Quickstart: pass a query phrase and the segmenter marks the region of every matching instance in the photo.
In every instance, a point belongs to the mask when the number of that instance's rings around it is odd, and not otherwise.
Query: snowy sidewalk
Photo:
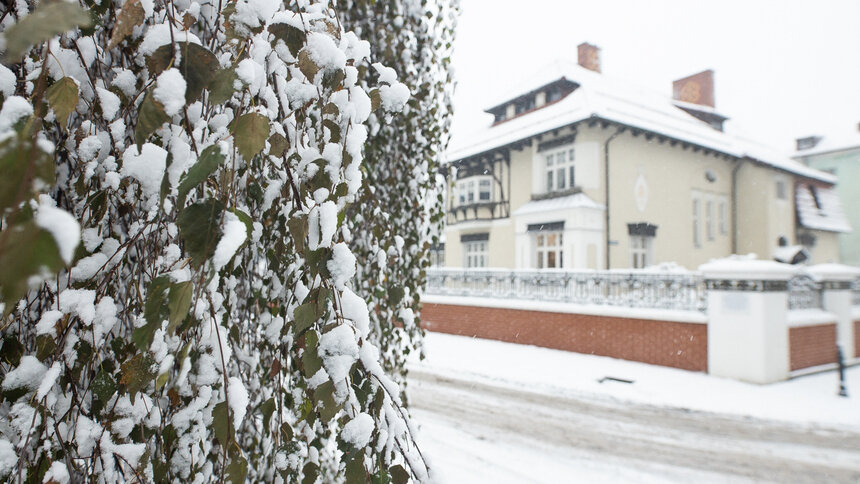
[[[409,367],[417,370],[552,395],[575,395],[582,398],[628,401],[651,405],[804,423],[814,423],[860,430],[860,365],[846,371],[849,398],[837,397],[838,373],[833,371],[801,377],[785,382],[767,385],[748,384],[698,373],[609,358],[514,344],[428,332],[426,336],[426,358],[423,362],[413,361]],[[616,380],[627,380],[633,383],[624,383]]]

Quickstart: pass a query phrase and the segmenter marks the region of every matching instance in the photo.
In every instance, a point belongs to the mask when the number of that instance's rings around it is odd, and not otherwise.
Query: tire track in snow
[[[816,483],[825,482],[860,482],[860,433],[826,426],[809,425],[648,405],[580,395],[552,395],[435,374],[425,370],[411,369],[409,392],[412,406],[464,427],[479,426],[540,444],[630,461],[643,467],[655,463],[718,474],[728,478],[744,478],[764,482]]]

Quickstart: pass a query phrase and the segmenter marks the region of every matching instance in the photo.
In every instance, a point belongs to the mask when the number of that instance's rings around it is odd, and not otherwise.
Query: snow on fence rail
[[[470,269],[431,268],[428,272],[427,294],[440,295],[521,299],[630,307],[706,311],[707,301],[704,278],[701,274],[692,272],[675,273],[631,270],[627,271],[494,270]]]

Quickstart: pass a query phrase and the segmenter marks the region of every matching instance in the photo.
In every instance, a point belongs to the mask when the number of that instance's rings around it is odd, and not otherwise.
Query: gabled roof
[[[837,182],[834,176],[808,167],[782,154],[746,139],[718,131],[676,106],[670,97],[615,80],[602,74],[591,71],[571,62],[558,61],[537,72],[531,81],[491,104],[495,106],[562,78],[580,85],[577,89],[558,102],[494,125],[489,124],[477,132],[464,136],[454,134],[447,155],[448,160],[455,161],[479,154],[561,128],[585,120],[602,120],[652,133],[738,158],[749,158],[774,168],[831,184]]]

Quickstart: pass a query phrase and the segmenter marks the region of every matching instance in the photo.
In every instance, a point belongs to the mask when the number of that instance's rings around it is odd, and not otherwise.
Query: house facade
[[[673,98],[653,93],[607,78],[600,73],[599,48],[581,43],[578,64],[559,63],[538,74],[531,84],[504,98],[486,111],[495,117],[491,125],[466,139],[453,140],[447,156],[448,207],[444,261],[447,267],[489,267],[531,269],[581,269],[636,268],[671,262],[690,268],[733,253],[756,253],[764,259],[805,244],[805,252],[815,262],[839,261],[838,234],[849,229],[834,189],[837,178],[723,131],[724,116],[714,110],[713,73],[709,70],[675,82]],[[814,217],[826,219],[828,224],[815,223]]]
[[[853,227],[860,227],[860,192],[856,188],[860,180],[860,125],[858,130],[846,136],[811,136],[797,140],[797,151],[794,157],[808,166],[837,176],[839,180],[836,186],[836,193],[844,206],[848,223]],[[860,266],[860,230],[841,233],[839,237],[839,248],[841,261],[846,264]]]

